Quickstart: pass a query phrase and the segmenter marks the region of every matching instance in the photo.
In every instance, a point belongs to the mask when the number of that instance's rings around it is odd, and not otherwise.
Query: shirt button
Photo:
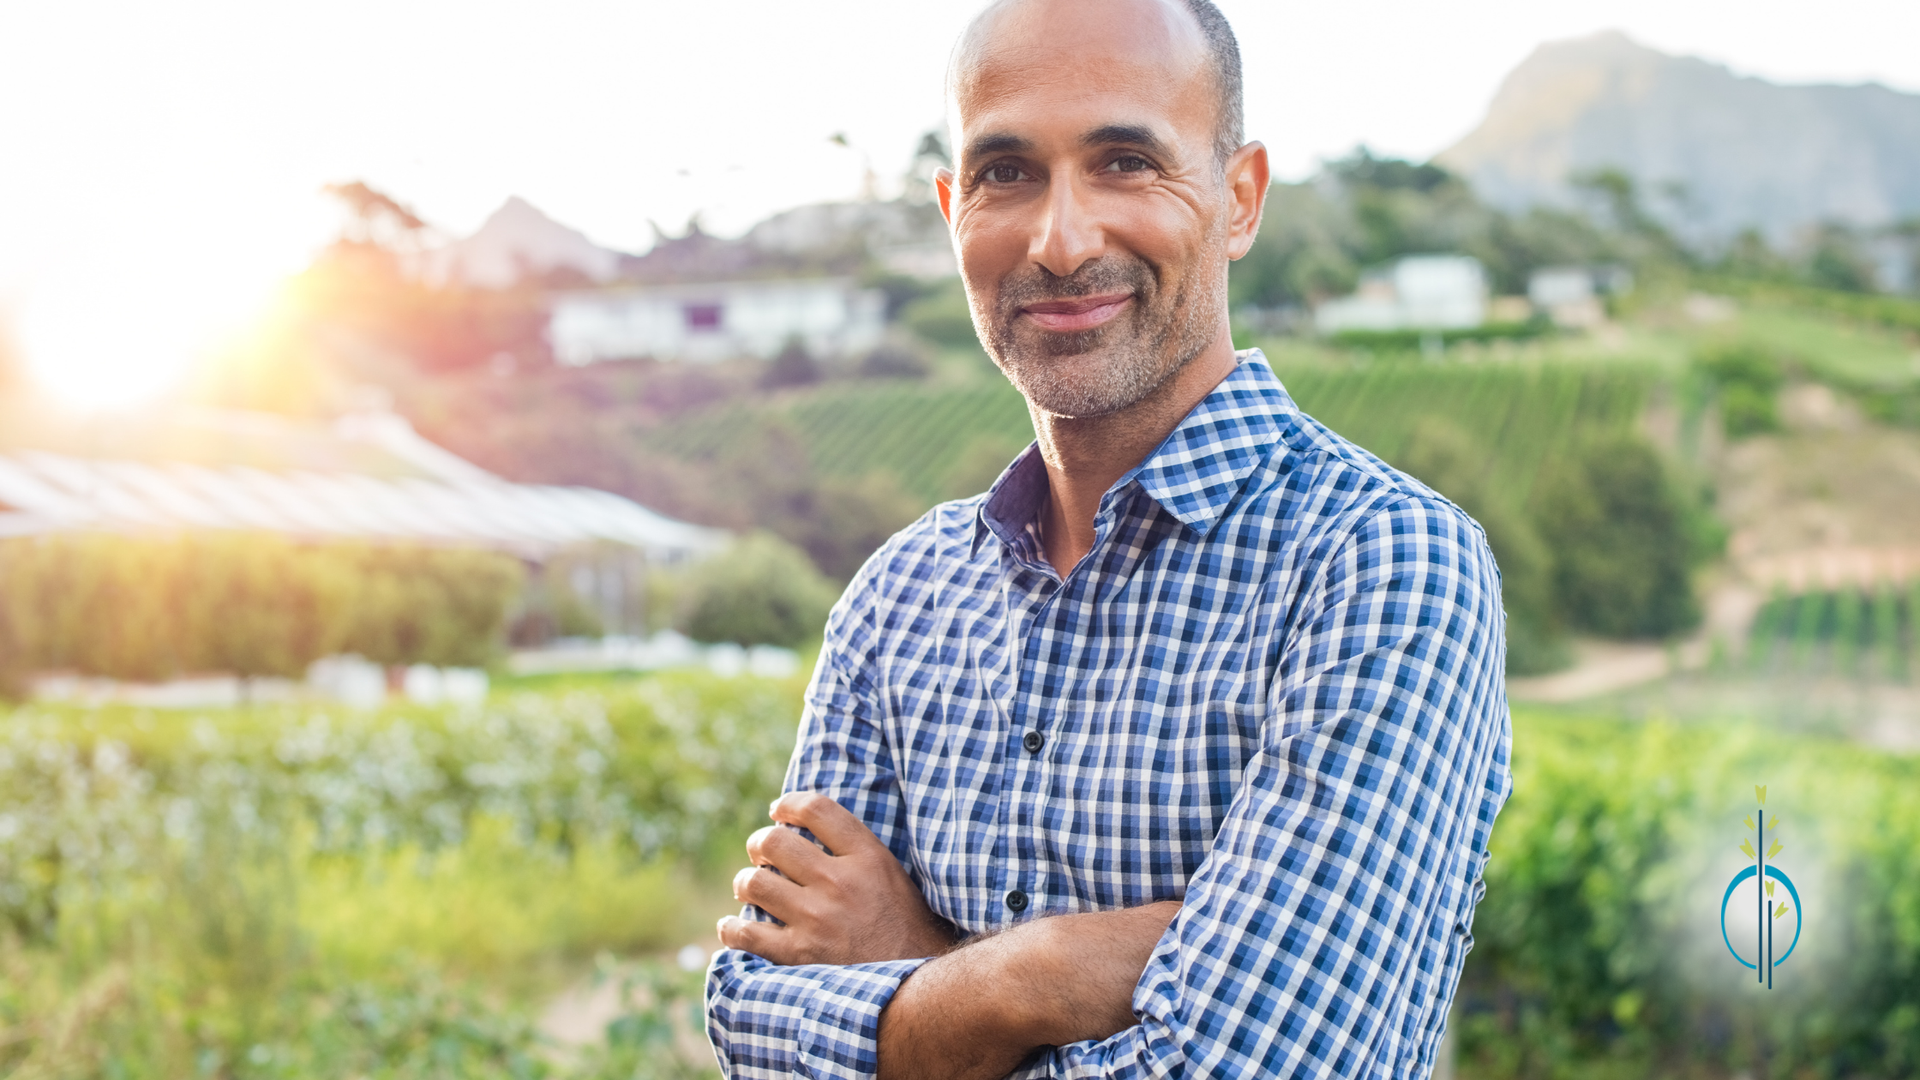
[[[1023,737],[1022,744],[1029,753],[1037,754],[1042,748],[1045,742],[1044,734],[1036,730],[1028,730]]]
[[[1004,902],[1007,909],[1015,913],[1023,912],[1027,907],[1029,902],[1028,895],[1018,889],[1008,891],[1005,895]]]

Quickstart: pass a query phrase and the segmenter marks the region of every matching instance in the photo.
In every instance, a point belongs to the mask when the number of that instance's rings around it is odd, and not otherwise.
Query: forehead
[[[1004,5],[985,14],[969,32],[957,54],[952,85],[956,127],[962,144],[989,131],[1043,139],[1050,130],[1075,134],[1115,123],[1146,127],[1171,140],[1210,140],[1215,108],[1211,69],[1200,33],[1184,10],[1161,0],[1038,0]]]

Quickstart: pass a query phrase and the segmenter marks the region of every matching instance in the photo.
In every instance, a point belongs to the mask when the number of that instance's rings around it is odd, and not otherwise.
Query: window
[[[690,303],[683,306],[683,313],[687,328],[692,331],[716,331],[721,328],[722,308],[720,304]]]

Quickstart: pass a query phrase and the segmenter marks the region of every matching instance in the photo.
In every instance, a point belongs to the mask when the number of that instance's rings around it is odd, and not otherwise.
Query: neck
[[[1215,340],[1147,396],[1120,411],[1095,417],[1061,417],[1029,407],[1049,481],[1049,498],[1041,520],[1045,556],[1058,574],[1065,577],[1093,547],[1098,503],[1116,480],[1144,460],[1238,364],[1229,333],[1224,326]]]

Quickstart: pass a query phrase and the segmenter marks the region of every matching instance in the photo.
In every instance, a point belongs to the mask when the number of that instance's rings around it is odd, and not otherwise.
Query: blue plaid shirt
[[[891,540],[860,572],[832,613],[785,788],[826,793],[853,811],[899,858],[936,912],[970,934],[1049,915],[1183,899],[1184,906],[1156,947],[1131,1000],[1140,1023],[1108,1039],[1046,1049],[1016,1076],[1425,1077],[1466,957],[1491,825],[1511,786],[1498,574],[1479,527],[1454,505],[1303,415],[1258,352],[1251,352],[1160,446],[1101,499],[1092,552],[1063,579],[1046,562],[1035,528],[1048,488],[1043,464],[1030,447],[982,497],[940,505]],[[782,967],[732,950],[717,955],[708,980],[709,1033],[732,1077],[858,1077],[875,1073],[878,1017],[899,984],[924,961]]]

